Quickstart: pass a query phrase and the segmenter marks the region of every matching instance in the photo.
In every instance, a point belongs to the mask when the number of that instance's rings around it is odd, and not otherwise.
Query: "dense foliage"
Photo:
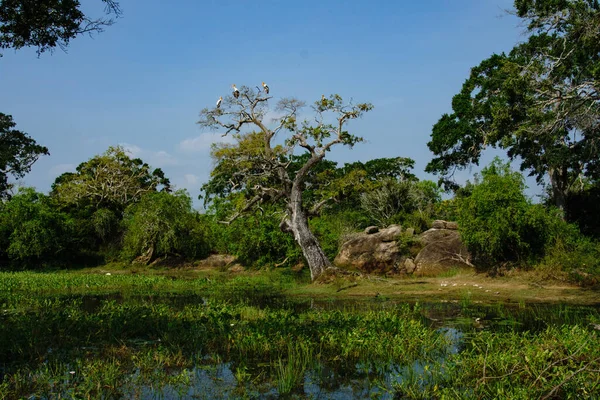
[[[178,255],[193,259],[207,256],[208,252],[204,229],[200,222],[198,214],[193,210],[191,199],[185,191],[178,191],[172,194],[164,192],[149,193],[142,197],[140,201],[133,204],[127,208],[123,222],[125,232],[122,251],[125,257],[129,260],[146,253],[150,261],[157,257],[162,257],[170,255]]]
[[[21,178],[30,171],[31,167],[40,156],[49,154],[48,149],[40,145],[26,133],[15,129],[16,125],[11,116],[6,114],[0,113],[0,199],[10,197],[10,191],[14,185],[8,181],[10,177],[17,179]]]
[[[9,260],[12,265],[18,264],[32,268],[38,268],[46,264],[60,260],[65,262],[75,244],[73,220],[66,214],[59,211],[48,196],[37,192],[32,189],[27,188],[21,190],[7,202],[0,206],[0,257],[5,260]]]
[[[511,171],[509,164],[504,164],[497,158],[492,164],[482,170],[480,181],[476,182],[470,195],[458,200],[458,220],[463,240],[476,259],[476,264],[481,263],[489,266],[508,261],[521,262],[531,261],[531,257],[539,256],[543,254],[551,225],[551,217],[541,205],[532,204],[523,193],[525,186],[523,177],[520,173]]]
[[[504,148],[511,159],[519,158],[522,168],[542,182],[546,179],[550,182],[553,203],[561,209],[567,208],[570,194],[582,190],[583,176],[597,182],[600,173],[597,143],[600,133],[600,6],[596,0],[515,0],[516,13],[527,26],[528,39],[515,46],[509,54],[495,54],[472,69],[460,92],[452,99],[452,113],[443,115],[433,129],[429,147],[436,157],[427,165],[427,170],[441,175],[441,181],[450,184],[455,170],[478,162],[483,150],[488,146]]]
[[[88,33],[101,32],[105,26],[111,25],[114,21],[109,18],[99,18],[93,19],[83,13],[80,2],[76,0],[39,0],[33,1],[11,0],[0,0],[0,49],[5,48],[19,49],[25,47],[37,47],[38,54],[58,47],[65,49],[68,45],[70,40],[82,34]],[[119,2],[112,0],[102,0],[105,4],[107,13],[119,16],[121,12]]]

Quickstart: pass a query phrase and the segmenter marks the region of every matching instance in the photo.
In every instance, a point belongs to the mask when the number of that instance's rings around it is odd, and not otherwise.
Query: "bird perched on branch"
[[[233,91],[233,95],[236,99],[239,98],[239,91],[236,87],[235,84],[232,84]]]
[[[323,93],[321,99],[321,107],[326,107],[327,105],[327,100]]]
[[[222,96],[220,97],[219,98],[216,103],[216,108],[219,109],[221,105],[222,101]]]
[[[270,90],[268,85],[264,82],[262,82],[262,84],[263,88],[267,95],[268,93],[269,95],[269,90]]]

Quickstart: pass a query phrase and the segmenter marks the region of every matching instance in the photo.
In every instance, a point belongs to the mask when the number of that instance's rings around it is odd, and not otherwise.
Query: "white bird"
[[[220,97],[219,98],[216,103],[216,108],[219,109],[221,105],[222,101],[222,96]]]
[[[263,88],[267,95],[268,93],[269,95],[269,90],[270,90],[268,85],[264,82],[262,82],[262,84]]]
[[[239,91],[236,87],[235,84],[232,84],[233,91],[233,95],[236,99],[239,98]]]

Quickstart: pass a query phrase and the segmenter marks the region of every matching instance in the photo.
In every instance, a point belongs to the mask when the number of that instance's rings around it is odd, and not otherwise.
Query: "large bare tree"
[[[303,191],[310,180],[311,174],[333,146],[346,145],[351,147],[363,139],[350,133],[345,129],[348,122],[361,116],[373,108],[370,103],[346,104],[338,94],[315,102],[312,108],[314,119],[299,121],[299,114],[306,104],[294,98],[284,98],[278,101],[273,114],[268,106],[273,97],[259,87],[255,89],[243,86],[235,96],[227,96],[215,108],[206,108],[201,111],[198,123],[205,128],[222,131],[224,135],[232,135],[236,143],[221,143],[214,146],[212,153],[216,165],[211,174],[211,180],[203,189],[207,196],[215,194],[234,198],[235,209],[226,223],[230,223],[242,214],[261,210],[261,205],[267,202],[282,204],[284,210],[280,226],[283,231],[291,233],[300,247],[311,271],[311,279],[315,279],[331,266],[318,241],[309,228],[309,218],[317,214],[322,207],[335,197],[330,191],[321,191],[320,198],[303,199]],[[303,152],[302,163],[298,164],[295,152]]]

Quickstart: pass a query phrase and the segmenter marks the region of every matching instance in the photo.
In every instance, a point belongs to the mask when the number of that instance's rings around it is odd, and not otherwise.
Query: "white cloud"
[[[120,146],[122,146],[124,149],[126,153],[133,157],[139,157],[139,156],[142,151],[142,149],[138,146],[126,143],[121,143]]]
[[[220,133],[203,133],[195,138],[186,139],[180,142],[179,147],[182,151],[190,153],[195,152],[204,152],[209,151],[213,143],[233,143],[234,139],[229,135],[223,137]]]
[[[76,168],[77,167],[73,164],[59,164],[50,168],[48,171],[49,176],[54,177],[56,177],[66,172],[74,172]]]
[[[127,143],[122,143],[120,144],[131,157],[137,158],[141,158],[145,162],[146,162],[153,167],[157,167],[172,166],[179,165],[180,161],[175,157],[169,153],[163,150],[156,151],[143,149],[136,145],[131,144]]]
[[[188,185],[197,185],[199,180],[198,176],[197,176],[193,174],[185,174],[184,177],[185,183]]]

